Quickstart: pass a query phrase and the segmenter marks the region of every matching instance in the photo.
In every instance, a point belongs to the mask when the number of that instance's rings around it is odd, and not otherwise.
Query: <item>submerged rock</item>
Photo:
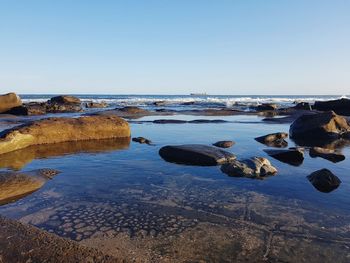
[[[350,115],[350,99],[342,98],[342,99],[326,101],[317,101],[314,103],[314,107],[316,110],[325,111],[333,111],[338,114],[343,115]]]
[[[89,116],[91,117],[69,118],[50,118],[32,122],[3,131],[0,138],[0,154],[24,148],[33,145],[56,143],[68,141],[74,141],[100,139],[117,138],[130,137],[130,131],[128,123],[124,120],[115,116]]]
[[[13,93],[7,93],[9,94],[0,95],[0,113],[4,113],[15,107],[21,106],[22,104],[22,102],[20,98],[17,94]]]
[[[304,153],[302,149],[300,148],[289,148],[291,149],[281,150],[264,150],[268,155],[282,162],[287,163],[292,165],[297,166],[301,165],[304,159]]]
[[[187,144],[189,145],[167,146],[162,147],[159,151],[160,156],[166,161],[171,162],[182,164],[194,165],[209,166],[213,166],[229,162],[237,158],[233,154],[215,147],[205,145],[195,144]]]
[[[59,171],[50,169],[41,169],[28,172],[0,172],[0,204],[3,204],[17,200],[41,188],[48,180],[52,178],[59,173]]]
[[[219,141],[213,144],[213,145],[217,147],[224,148],[229,148],[233,146],[234,144],[234,142],[232,141]]]
[[[333,150],[319,147],[314,147],[310,149],[309,153],[310,157],[316,158],[314,157],[320,157],[326,159],[335,163],[345,160],[345,156],[342,154]]]
[[[141,144],[150,144],[152,143],[151,140],[149,140],[143,137],[135,137],[131,139],[133,140],[131,141],[137,142]]]
[[[291,138],[296,139],[309,139],[313,140],[318,139],[327,139],[329,140],[341,138],[350,132],[350,127],[345,118],[340,116],[331,111],[326,112],[315,114],[306,114],[301,116],[292,123],[290,127],[289,133]]]
[[[288,146],[288,142],[284,140],[284,139],[288,137],[288,133],[278,132],[280,133],[274,133],[270,134],[255,138],[255,140],[259,142],[268,146],[282,148],[282,147],[286,147]]]
[[[277,169],[273,166],[271,164],[268,159],[260,157],[252,157],[254,158],[247,159],[240,161],[235,160],[225,164],[221,165],[221,171],[230,176],[241,177],[246,177],[251,178],[262,179],[268,176],[276,175]]]
[[[340,186],[341,180],[335,175],[330,171],[327,169],[322,169],[317,171],[316,171],[307,176],[308,179],[316,189],[322,192],[328,193],[334,190]]]

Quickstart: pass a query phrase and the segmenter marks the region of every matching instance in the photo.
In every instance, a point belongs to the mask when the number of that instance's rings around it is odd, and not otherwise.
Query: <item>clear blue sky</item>
[[[205,92],[213,94],[350,94],[350,1],[346,0],[255,0],[216,0],[142,0],[100,0],[0,0],[0,93],[14,91],[20,93],[89,93],[122,94],[187,94],[191,92]]]

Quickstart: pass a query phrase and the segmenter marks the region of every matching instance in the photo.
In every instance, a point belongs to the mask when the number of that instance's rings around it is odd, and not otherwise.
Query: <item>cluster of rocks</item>
[[[21,115],[43,115],[49,113],[66,113],[83,112],[83,105],[87,108],[104,108],[108,106],[108,104],[104,102],[87,102],[83,104],[79,98],[73,96],[63,95],[53,97],[45,102],[36,102],[22,103],[21,98],[14,93],[8,93],[0,96],[0,113],[4,114]]]

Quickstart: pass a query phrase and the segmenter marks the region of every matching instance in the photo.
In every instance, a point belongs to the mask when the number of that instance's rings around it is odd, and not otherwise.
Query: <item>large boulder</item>
[[[289,132],[291,138],[296,139],[313,139],[311,140],[320,139],[337,139],[346,136],[350,131],[350,127],[345,118],[338,115],[332,111],[328,111],[330,112],[326,112],[315,114],[307,114],[303,115],[298,118],[291,124]]]
[[[314,105],[314,109],[322,111],[333,111],[341,115],[350,115],[350,99],[344,98],[340,99],[327,101],[315,101]]]
[[[0,95],[0,113],[2,113],[6,112],[11,109],[22,105],[22,102],[19,96],[14,93],[7,93],[9,94]]]
[[[288,138],[288,133],[280,132],[279,133],[275,133],[269,134],[255,138],[255,140],[261,143],[271,147],[279,147],[277,148],[287,147],[289,142],[285,141],[285,138]]]
[[[332,149],[328,149],[319,147],[312,147],[309,152],[310,157],[314,158],[316,157],[320,157],[333,162],[336,163],[345,160],[345,156],[339,152],[336,151]]]
[[[282,162],[296,166],[297,166],[301,165],[304,159],[304,154],[303,149],[299,148],[289,148],[291,149],[275,150],[264,150],[268,155]]]
[[[341,180],[335,175],[330,171],[327,169],[323,169],[316,171],[307,176],[308,179],[317,190],[327,193],[332,191],[339,187]]]
[[[171,146],[166,146],[162,147],[159,151],[160,156],[166,161],[171,162],[182,164],[194,165],[209,166],[213,166],[229,162],[237,158],[233,154],[215,147],[205,145],[195,144],[189,144],[185,145]]]
[[[52,98],[48,100],[45,106],[46,108],[46,112],[51,113],[63,113],[76,112],[80,112],[82,111],[81,102],[79,98],[72,96],[64,95],[60,95],[62,96],[57,96]]]
[[[0,135],[0,154],[6,153],[33,145],[56,143],[68,141],[90,140],[97,139],[119,138],[130,137],[130,129],[128,123],[124,120],[116,116],[88,116],[90,117],[70,118],[50,118],[32,122],[3,131]]]
[[[21,172],[12,172],[6,171],[0,172],[0,205],[14,201],[19,199],[39,189],[51,178],[59,173],[58,171],[50,169],[41,169],[23,173]]]
[[[257,179],[261,179],[277,174],[277,169],[273,166],[272,166],[268,159],[260,157],[255,157],[241,161],[234,160],[221,166],[221,171],[230,176],[239,177],[244,177]]]

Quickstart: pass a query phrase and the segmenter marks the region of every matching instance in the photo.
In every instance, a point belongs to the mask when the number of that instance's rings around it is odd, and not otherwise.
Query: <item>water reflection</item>
[[[47,158],[80,153],[96,153],[105,152],[123,149],[128,149],[130,142],[130,138],[119,138],[115,139],[93,140],[84,141],[80,141],[68,142],[53,144],[48,144],[31,146],[23,149],[7,153],[1,155],[0,162],[0,168],[8,168],[14,170],[20,170],[26,165],[30,163],[36,159],[43,159]]]
[[[350,140],[346,139],[328,140],[314,140],[310,139],[306,140],[300,139],[292,139],[297,145],[307,147],[320,147],[328,149],[337,150],[343,149],[344,148],[350,146]]]

